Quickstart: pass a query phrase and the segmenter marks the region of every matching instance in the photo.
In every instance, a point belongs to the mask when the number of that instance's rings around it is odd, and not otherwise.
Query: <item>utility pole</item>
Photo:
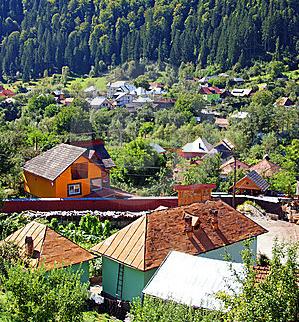
[[[235,201],[236,193],[236,156],[234,151],[233,150],[234,166],[234,176],[233,191],[233,195],[232,204],[233,208],[236,208],[236,199]]]

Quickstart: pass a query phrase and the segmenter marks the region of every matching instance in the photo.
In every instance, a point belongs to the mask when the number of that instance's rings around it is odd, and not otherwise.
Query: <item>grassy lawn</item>
[[[81,87],[82,89],[83,90],[90,86],[95,86],[98,90],[103,91],[107,90],[106,89],[107,80],[105,76],[101,76],[103,77],[85,78],[75,78],[75,79],[68,82],[67,87],[67,88],[72,87],[77,85]]]
[[[115,319],[117,318],[112,317],[105,313],[104,314],[100,314],[96,312],[92,311],[90,312],[84,312],[84,315],[83,322],[120,322],[122,321]]]

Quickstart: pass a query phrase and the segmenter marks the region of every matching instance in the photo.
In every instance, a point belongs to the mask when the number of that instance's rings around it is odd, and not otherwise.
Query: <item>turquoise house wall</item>
[[[77,273],[76,272],[81,270],[82,272],[81,279],[81,283],[89,283],[89,262],[87,261],[82,263],[71,265],[72,266],[67,266],[60,269],[64,269],[68,270],[73,273]]]
[[[197,256],[208,258],[222,260],[224,260],[226,254],[229,254],[232,262],[242,263],[243,262],[241,254],[241,252],[244,248],[243,242],[239,242],[223,247],[201,254]],[[253,238],[252,242],[250,246],[251,249],[254,256],[254,258],[256,258],[257,252],[257,238]]]
[[[142,291],[145,286],[149,280],[153,275],[155,273],[156,269],[151,270],[144,272],[124,265],[124,276],[122,296],[122,300],[127,301],[131,301],[135,298],[141,296]],[[113,260],[103,256],[102,265],[102,275],[103,279],[102,281],[103,287],[103,291],[111,296],[116,297],[116,293],[118,273],[119,263]]]
[[[71,270],[74,272],[77,272],[78,270],[82,270],[81,282],[84,283],[89,283],[89,262],[87,261],[82,263],[76,264],[71,266]]]

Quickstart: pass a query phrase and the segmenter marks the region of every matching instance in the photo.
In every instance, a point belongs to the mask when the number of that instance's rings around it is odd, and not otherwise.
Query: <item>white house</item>
[[[134,98],[134,96],[128,92],[116,92],[113,96],[113,105],[116,106],[121,107],[127,104],[132,102]]]
[[[112,103],[105,97],[101,96],[100,96],[93,98],[90,102],[90,104],[91,108],[95,109],[104,108],[109,108],[109,109],[113,107]]]
[[[115,96],[116,93],[129,93],[136,90],[136,87],[126,81],[116,81],[118,82],[108,83],[107,86],[107,93],[108,97],[112,97]]]

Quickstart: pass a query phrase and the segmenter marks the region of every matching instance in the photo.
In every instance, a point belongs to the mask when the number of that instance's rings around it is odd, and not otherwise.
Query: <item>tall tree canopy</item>
[[[46,71],[55,72],[68,65],[72,71],[81,74],[89,72],[93,65],[95,71],[102,71],[105,66],[120,64],[130,60],[167,61],[175,65],[185,62],[191,62],[204,66],[208,64],[219,64],[225,68],[238,64],[242,66],[249,64],[252,58],[261,58],[266,60],[286,58],[295,58],[299,48],[299,8],[296,0],[253,0],[249,2],[245,0],[160,0],[156,1],[134,0],[9,0],[0,3],[0,40],[1,44],[0,69],[5,75],[12,76],[21,71],[23,79],[41,75]]]

